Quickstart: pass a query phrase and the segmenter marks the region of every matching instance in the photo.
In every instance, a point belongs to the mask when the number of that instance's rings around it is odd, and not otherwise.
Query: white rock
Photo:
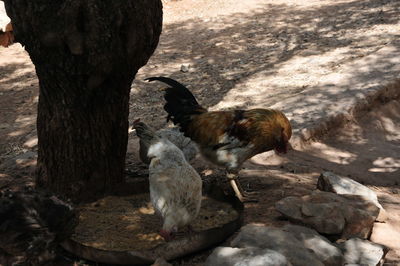
[[[388,250],[388,248],[382,245],[370,242],[371,241],[353,238],[340,244],[340,246],[344,253],[345,265],[352,264],[362,265],[369,266],[382,265],[385,256]]]
[[[387,217],[386,213],[382,206],[379,202],[376,193],[367,187],[357,182],[350,178],[342,176],[337,175],[331,172],[323,172],[318,179],[317,188],[323,191],[332,192],[341,195],[357,195],[363,197],[363,198],[372,202],[378,207],[380,208],[380,212],[378,218],[377,216],[377,221],[386,221]]]
[[[180,71],[185,73],[189,71],[190,65],[188,64],[182,64],[181,67]]]
[[[341,238],[348,239],[353,237],[368,238],[370,235],[375,221],[378,216],[380,209],[372,202],[357,195],[340,195],[330,192],[316,190],[309,195],[301,197],[287,197],[275,203],[275,208],[281,213],[292,221],[298,223],[308,225],[320,233],[334,235],[340,235]]]
[[[232,240],[231,245],[232,247],[247,248],[272,249],[284,255],[291,264],[295,266],[321,266],[325,265],[321,262],[313,251],[305,247],[302,242],[297,239],[291,234],[280,229],[269,227],[249,224],[242,227],[238,235]]]
[[[324,191],[333,192],[337,194],[343,194],[358,195],[364,197],[364,198],[373,202],[380,208],[382,207],[378,200],[376,193],[367,187],[347,177],[340,176],[335,174],[331,172],[323,172],[319,177],[317,186],[320,190]]]
[[[213,252],[207,259],[205,265],[208,266],[286,266],[291,265],[284,256],[278,252],[269,249],[247,248],[217,247]]]
[[[316,231],[310,228],[302,226],[288,224],[282,228],[285,231],[289,232],[300,241],[301,241],[306,248],[313,250],[319,259],[323,262],[325,266],[334,266],[343,264],[343,255],[340,249],[334,245],[326,238],[321,235]]]

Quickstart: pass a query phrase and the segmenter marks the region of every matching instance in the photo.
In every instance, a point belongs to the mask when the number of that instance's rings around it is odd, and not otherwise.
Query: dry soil
[[[188,85],[202,105],[211,109],[266,107],[276,105],[289,97],[296,96],[296,102],[303,102],[312,108],[321,103],[319,96],[333,86],[321,87],[321,80],[334,77],[348,71],[357,62],[377,53],[399,38],[400,1],[394,0],[277,0],[184,0],[180,1],[164,1],[164,28],[157,50],[147,65],[140,70],[132,87],[130,107],[130,120],[138,117],[156,128],[166,127],[162,96],[159,84],[150,84],[143,81],[145,77],[162,75],[172,77]],[[287,223],[274,208],[274,203],[285,196],[306,194],[315,189],[318,176],[323,171],[327,170],[348,176],[366,185],[378,193],[379,200],[389,214],[389,221],[375,225],[372,239],[391,248],[387,256],[387,264],[400,265],[400,99],[385,100],[375,104],[371,109],[353,116],[341,128],[330,128],[323,137],[295,148],[285,158],[267,154],[261,154],[248,161],[241,172],[241,181],[245,188],[258,191],[260,202],[246,205],[246,221],[278,226]],[[37,144],[35,124],[38,95],[38,82],[34,68],[27,54],[18,43],[8,48],[0,48],[0,187],[16,186],[33,181]],[[137,158],[137,137],[130,135],[128,148],[127,165],[128,178],[147,175],[145,167]],[[199,158],[193,164],[206,180],[217,179],[225,186],[222,171]],[[209,252],[176,261],[174,265],[201,265]],[[323,95],[329,106],[335,106],[335,100],[350,90],[350,86],[343,86],[342,90]],[[295,130],[304,126],[298,117],[303,116],[305,111],[295,106],[289,117],[295,121]],[[391,71],[387,66],[366,60],[362,67],[379,69],[383,73]],[[307,120],[328,116],[329,112],[322,108],[316,108]],[[379,74],[377,82],[384,86],[391,81]],[[351,84],[361,83],[369,77],[360,75]],[[189,70],[182,73],[182,65]]]

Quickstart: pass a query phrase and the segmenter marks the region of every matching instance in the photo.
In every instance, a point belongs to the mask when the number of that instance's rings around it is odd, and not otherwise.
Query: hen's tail
[[[148,145],[156,139],[158,139],[158,137],[156,135],[154,130],[149,127],[144,123],[139,121],[140,120],[137,120],[133,122],[133,128],[135,128],[137,136],[139,137],[141,141]]]
[[[185,132],[189,125],[193,116],[203,113],[208,111],[199,104],[193,95],[185,86],[173,79],[165,77],[150,77],[145,80],[151,81],[157,80],[163,82],[171,87],[166,88],[164,97],[166,101],[164,108],[168,114],[167,121],[172,120],[174,124],[178,124],[183,132]]]

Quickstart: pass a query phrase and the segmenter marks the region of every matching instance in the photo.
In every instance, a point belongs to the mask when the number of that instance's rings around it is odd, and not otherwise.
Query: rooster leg
[[[227,177],[230,182],[231,186],[235,193],[235,194],[241,202],[258,202],[258,200],[257,199],[250,196],[243,190],[239,182],[238,181],[238,175],[236,174],[231,173],[227,173]]]

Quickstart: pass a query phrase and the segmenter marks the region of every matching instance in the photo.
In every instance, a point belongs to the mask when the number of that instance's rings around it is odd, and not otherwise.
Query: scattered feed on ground
[[[158,232],[162,226],[162,219],[155,211],[149,200],[149,194],[140,194],[124,197],[109,196],[92,203],[86,204],[79,207],[80,214],[79,223],[73,236],[74,240],[84,245],[106,250],[118,251],[151,249],[165,242]],[[237,218],[238,214],[230,204],[212,199],[208,197],[203,197],[202,206],[199,214],[196,220],[192,223],[192,227],[195,232],[201,231],[221,226]]]

